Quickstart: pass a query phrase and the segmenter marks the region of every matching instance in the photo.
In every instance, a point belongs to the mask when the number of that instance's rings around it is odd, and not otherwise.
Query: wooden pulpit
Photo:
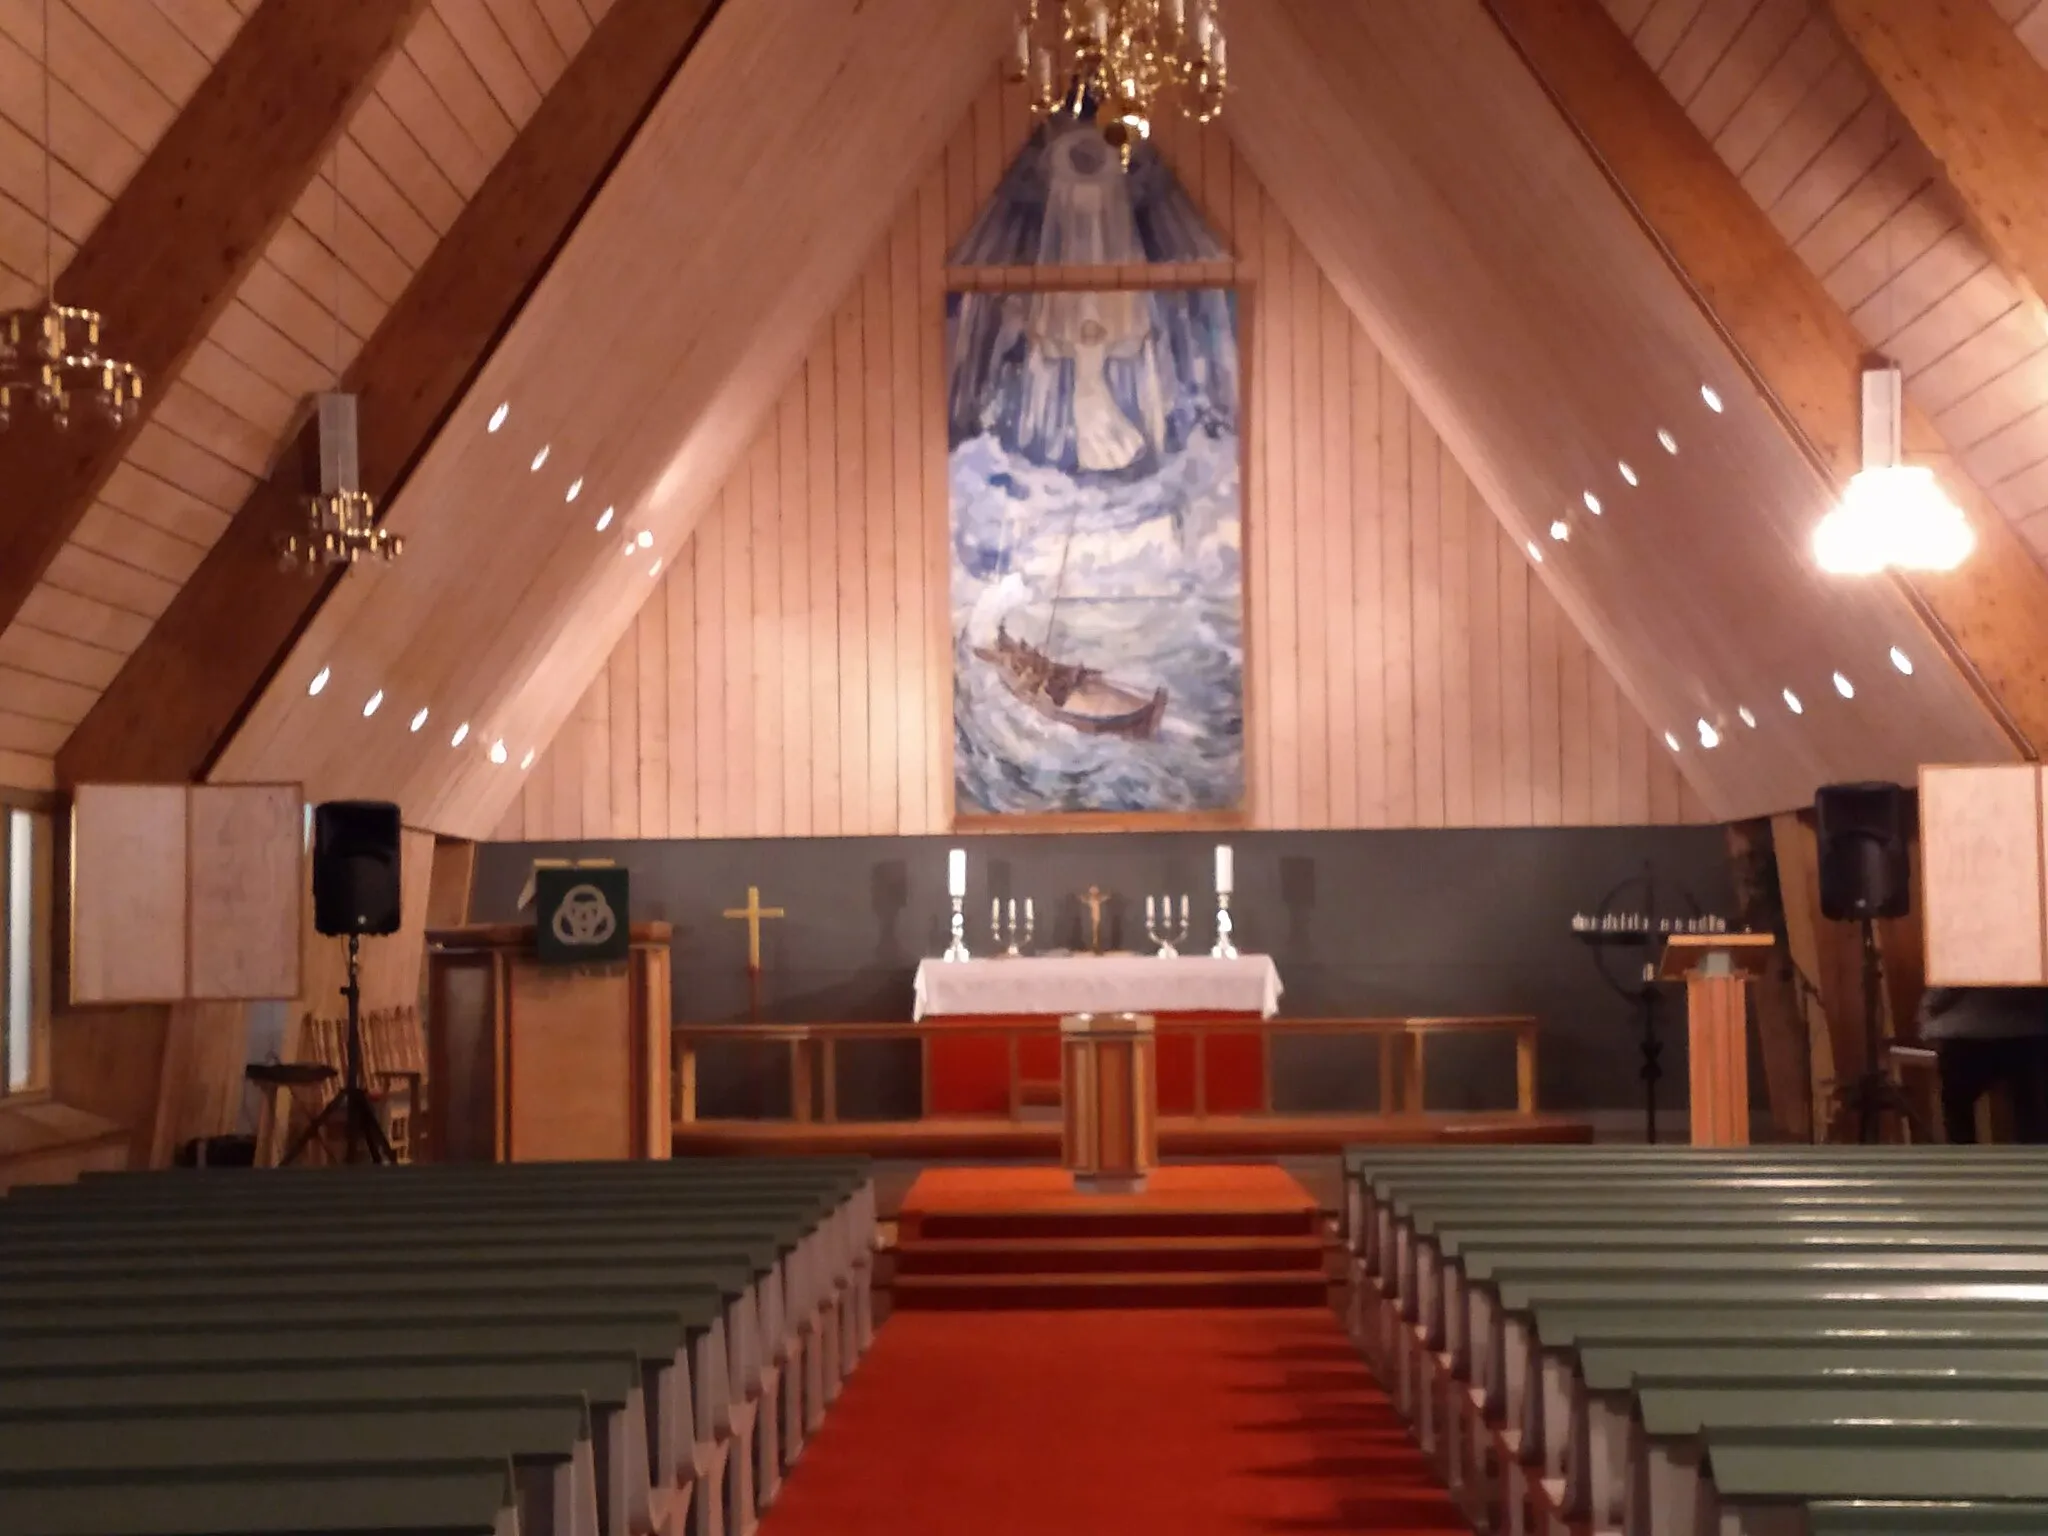
[[[1077,1190],[1090,1193],[1137,1193],[1143,1191],[1150,1170],[1157,1164],[1157,1121],[1154,1019],[1147,1015],[1124,1013],[1105,1015],[1079,1014],[1061,1018],[1063,1129],[1063,1165],[1072,1172]]]
[[[430,1081],[434,1083],[431,1139],[436,1158],[447,1161],[529,1161],[666,1158],[670,1151],[670,924],[634,923],[625,962],[585,968],[541,965],[531,924],[497,924],[432,931],[427,934]]]
[[[1673,934],[1667,940],[1658,972],[1663,980],[1684,980],[1687,991],[1691,1140],[1694,1146],[1747,1146],[1750,1142],[1750,1097],[1747,1034],[1747,993],[1750,980],[1765,968],[1775,941],[1769,934],[1725,933],[1717,934]]]

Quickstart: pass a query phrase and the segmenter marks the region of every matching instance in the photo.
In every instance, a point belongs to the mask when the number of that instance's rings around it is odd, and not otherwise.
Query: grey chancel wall
[[[1620,1110],[1640,1105],[1635,1012],[1602,977],[1597,956],[1574,937],[1570,919],[1650,869],[1658,886],[1658,914],[1730,910],[1729,865],[1719,827],[1234,833],[1239,948],[1274,955],[1284,986],[1283,1013],[1300,1017],[1532,1013],[1542,1021],[1540,1104],[1556,1111]],[[1111,893],[1105,946],[1144,947],[1144,893],[1188,894],[1196,949],[1214,942],[1211,834],[1143,834],[486,844],[479,849],[472,920],[509,921],[534,857],[609,857],[630,870],[633,918],[675,924],[674,1018],[692,1022],[746,1022],[745,925],[720,914],[745,903],[749,884],[788,917],[763,923],[763,1021],[906,1021],[915,964],[946,944],[945,850],[969,850],[969,947],[988,953],[991,897],[1034,900],[1040,948],[1079,944],[1085,918],[1076,894],[1093,884]],[[1376,1054],[1362,1041],[1303,1038],[1275,1044],[1276,1107],[1300,1110],[1375,1106]],[[1448,1040],[1431,1048],[1431,1109],[1509,1107],[1513,1097],[1512,1049],[1505,1040]],[[781,1113],[788,1091],[779,1051],[728,1050],[706,1054],[699,1079],[705,1116]],[[916,1114],[916,1048],[884,1043],[847,1050],[841,1062],[840,1108],[847,1117]],[[1667,1104],[1684,1104],[1683,999],[1669,995],[1662,1008]],[[1622,907],[1641,907],[1640,885],[1621,892]]]

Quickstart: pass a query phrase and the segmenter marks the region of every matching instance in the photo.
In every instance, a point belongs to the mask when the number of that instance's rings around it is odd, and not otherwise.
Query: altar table
[[[1013,1042],[981,1033],[927,1040],[925,1070],[927,1116],[1013,1115],[1011,1050],[1017,1051],[1014,1077],[1026,1083],[1057,1083],[1060,1076],[1059,1018],[1070,1014],[1142,1013],[1161,1020],[1241,1018],[1250,1023],[1277,1014],[1282,986],[1270,955],[1228,957],[1113,954],[982,958],[959,962],[926,959],[916,973],[913,1017],[941,1022],[950,1018],[997,1019],[1041,1026]],[[1191,1116],[1196,1110],[1197,1050],[1202,1051],[1204,1109],[1214,1115],[1257,1113],[1266,1107],[1266,1053],[1264,1033],[1254,1027],[1243,1031],[1179,1032],[1160,1036],[1157,1045],[1158,1112]]]

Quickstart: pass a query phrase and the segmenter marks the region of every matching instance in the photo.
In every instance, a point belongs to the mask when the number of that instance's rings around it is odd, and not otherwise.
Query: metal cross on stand
[[[768,908],[761,906],[758,886],[749,886],[747,904],[744,908],[726,909],[722,915],[729,920],[745,920],[748,925],[748,972],[749,1016],[751,1021],[759,1022],[761,960],[761,923],[763,919],[778,919],[787,916],[786,911],[780,907]]]

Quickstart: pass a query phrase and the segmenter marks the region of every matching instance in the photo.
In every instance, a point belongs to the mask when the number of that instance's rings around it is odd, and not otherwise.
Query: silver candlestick
[[[964,896],[956,895],[952,897],[951,942],[941,958],[948,962],[964,962],[972,957],[965,943],[966,922],[964,914]]]
[[[1158,946],[1157,958],[1176,958],[1179,954],[1179,946],[1187,942],[1189,935],[1188,899],[1184,894],[1180,901],[1180,913],[1177,926],[1174,919],[1172,896],[1159,898],[1160,912],[1155,916],[1155,899],[1148,895],[1146,899],[1146,929],[1148,938]]]
[[[1021,929],[1017,901],[1013,898],[1009,899],[1006,919],[1001,899],[992,899],[991,916],[991,942],[1001,947],[1004,957],[1019,958],[1032,941],[1035,920],[1034,905],[1029,897],[1024,901]]]
[[[1217,907],[1217,941],[1210,953],[1215,958],[1236,958],[1239,952],[1231,941],[1233,925],[1229,910],[1230,892],[1220,891],[1216,893]]]

